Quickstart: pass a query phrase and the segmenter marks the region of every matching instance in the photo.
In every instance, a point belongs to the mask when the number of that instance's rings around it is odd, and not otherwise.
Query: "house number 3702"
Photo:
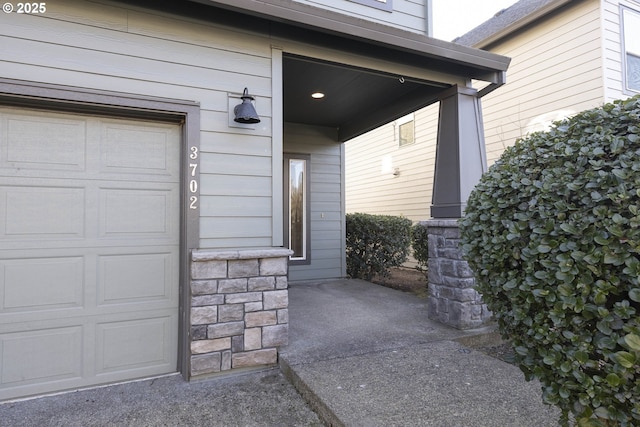
[[[198,185],[197,174],[199,154],[197,147],[190,147],[189,162],[189,182],[188,186],[189,196],[189,209],[194,209],[194,210],[198,208]]]

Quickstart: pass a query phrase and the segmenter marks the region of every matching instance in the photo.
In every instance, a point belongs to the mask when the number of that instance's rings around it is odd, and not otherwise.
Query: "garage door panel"
[[[33,112],[26,114],[5,116],[2,124],[5,131],[1,133],[3,152],[1,164],[8,167],[47,170],[59,170],[80,171],[85,169],[85,162],[86,124],[84,120],[77,120],[62,118],[62,116],[48,116],[42,113]]]
[[[173,356],[176,344],[173,338],[172,325],[175,319],[171,316],[97,324],[96,329],[96,375],[112,372],[133,370],[166,369],[168,365],[175,364]],[[175,367],[169,365],[170,369]]]
[[[101,142],[103,155],[101,165],[102,172],[113,173],[160,175],[174,176],[175,180],[179,180],[178,169],[172,160],[178,155],[177,151],[179,147],[172,143],[178,138],[176,126],[162,128],[159,124],[150,130],[148,126],[128,125],[120,123],[104,123],[102,133],[103,137]]]
[[[28,384],[53,382],[81,377],[83,364],[82,357],[82,341],[83,329],[80,325],[72,327],[39,329],[27,332],[0,334],[0,354],[1,366],[0,385],[13,387],[22,386]]]
[[[0,313],[14,313],[23,311],[48,310],[75,307],[82,307],[84,290],[84,257],[45,258],[28,258],[24,259],[0,260]]]
[[[175,206],[177,189],[121,189],[103,188],[100,191],[102,204],[100,229],[102,236],[108,237],[120,234],[143,234],[158,237],[165,237],[175,230],[170,227],[174,224],[171,207]]]
[[[20,237],[24,236],[37,237],[46,237],[50,236],[63,237],[82,237],[84,233],[85,217],[85,193],[83,188],[32,186],[18,186],[14,187],[0,187],[0,193],[4,200],[0,216],[7,237]]]
[[[173,268],[175,264],[174,254],[168,253],[148,254],[99,256],[99,261],[98,305],[113,304],[123,304],[140,301],[165,299],[173,302],[176,296],[172,284],[174,275]]]

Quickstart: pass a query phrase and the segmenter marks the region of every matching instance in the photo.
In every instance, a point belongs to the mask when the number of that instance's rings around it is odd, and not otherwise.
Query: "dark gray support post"
[[[469,195],[481,176],[486,170],[486,157],[480,100],[475,89],[457,86],[453,86],[442,93],[440,101],[439,123],[436,152],[435,173],[431,214],[432,218],[461,218]]]
[[[434,219],[425,222],[428,230],[429,254],[429,291],[428,296],[429,318],[460,329],[467,329],[480,327],[490,322],[491,314],[474,287],[475,283],[473,273],[464,259],[459,245],[460,233],[457,221],[463,215],[468,197],[486,169],[486,159],[480,100],[475,89],[455,86],[443,92],[440,98],[440,112],[436,154],[435,173],[431,214]]]

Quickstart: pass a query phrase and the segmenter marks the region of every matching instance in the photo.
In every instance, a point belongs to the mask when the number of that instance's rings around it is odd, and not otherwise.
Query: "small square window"
[[[397,132],[397,136],[400,147],[411,144],[415,143],[415,134],[414,117],[413,112],[412,114],[405,116],[400,119],[396,120]]]

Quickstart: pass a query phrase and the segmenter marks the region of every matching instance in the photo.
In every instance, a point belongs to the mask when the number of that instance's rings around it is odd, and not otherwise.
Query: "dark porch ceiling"
[[[374,72],[292,55],[284,55],[283,67],[284,115],[285,122],[289,122],[328,127],[337,129],[340,141],[344,141],[416,110],[433,102],[436,96],[445,86],[412,80],[399,75],[391,75]],[[326,96],[321,99],[313,99],[310,94],[321,91]]]

